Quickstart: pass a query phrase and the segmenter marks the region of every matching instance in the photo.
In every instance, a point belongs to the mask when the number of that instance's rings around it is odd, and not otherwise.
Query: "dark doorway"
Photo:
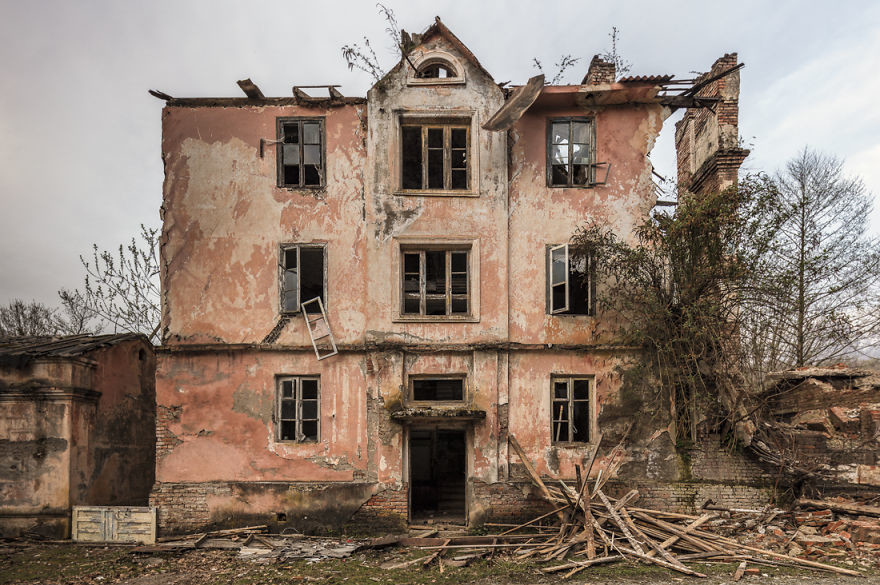
[[[464,430],[430,429],[410,429],[410,450],[411,516],[413,522],[428,520],[464,523],[465,517],[466,442]]]

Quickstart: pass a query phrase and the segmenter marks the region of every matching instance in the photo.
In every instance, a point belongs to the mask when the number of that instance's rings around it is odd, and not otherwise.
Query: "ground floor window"
[[[552,443],[590,443],[593,426],[592,408],[593,382],[592,377],[562,376],[557,376],[552,378]]]
[[[279,376],[277,380],[276,403],[277,439],[281,441],[302,442],[318,442],[320,434],[320,382],[318,377],[292,376]]]

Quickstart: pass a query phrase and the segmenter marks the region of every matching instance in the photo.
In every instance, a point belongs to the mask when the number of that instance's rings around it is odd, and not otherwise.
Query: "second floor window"
[[[593,262],[588,258],[571,254],[568,244],[547,247],[547,308],[549,314],[595,315],[595,282]]]
[[[277,146],[278,183],[279,187],[298,188],[323,187],[325,174],[324,121],[320,118],[279,118],[277,122],[278,126],[278,138],[281,142]]]
[[[469,126],[465,123],[451,124],[403,124],[401,128],[401,173],[401,186],[403,190],[426,190],[445,191],[468,190],[470,182],[469,171]]]
[[[282,244],[280,254],[280,309],[282,313],[294,313],[300,311],[300,303],[319,297],[326,308],[327,301],[325,290],[325,256],[326,246],[319,244]]]
[[[401,251],[402,260],[401,288],[401,315],[442,316],[464,316],[470,313],[469,250],[421,249],[405,249]]]
[[[547,169],[548,185],[565,187],[578,186],[588,186],[595,183],[595,144],[592,118],[558,118],[548,120]]]

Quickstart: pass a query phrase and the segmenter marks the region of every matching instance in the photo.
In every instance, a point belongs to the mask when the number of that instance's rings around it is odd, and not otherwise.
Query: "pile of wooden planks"
[[[746,573],[748,563],[767,565],[791,565],[861,577],[859,572],[746,545],[708,530],[706,524],[719,515],[712,511],[696,516],[654,510],[633,506],[639,495],[635,489],[617,500],[604,493],[602,473],[593,481],[589,480],[591,462],[585,470],[578,469],[574,486],[559,479],[544,482],[512,434],[509,443],[519,457],[543,497],[553,506],[553,510],[528,522],[513,527],[499,534],[480,537],[467,537],[469,542],[409,543],[422,548],[442,552],[452,550],[473,555],[482,555],[489,551],[508,550],[518,558],[532,558],[556,563],[541,570],[545,573],[562,573],[567,578],[594,565],[618,562],[638,562],[658,565],[690,576],[701,577],[706,576],[687,565],[688,561],[713,562],[740,562],[739,568],[734,576],[736,581]],[[558,521],[551,534],[545,524],[555,516]],[[543,523],[541,529],[535,530],[539,522]]]

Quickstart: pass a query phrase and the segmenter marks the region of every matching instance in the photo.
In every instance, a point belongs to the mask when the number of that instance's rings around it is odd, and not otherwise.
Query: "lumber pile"
[[[860,572],[743,543],[709,529],[709,523],[719,518],[720,512],[710,510],[698,516],[659,511],[636,506],[638,492],[634,490],[618,499],[604,493],[602,473],[593,481],[589,480],[590,469],[579,470],[573,486],[559,479],[544,482],[514,437],[510,435],[510,445],[519,457],[538,490],[553,508],[550,512],[498,534],[480,537],[463,537],[467,542],[452,539],[430,544],[424,541],[405,543],[436,553],[430,561],[446,552],[466,553],[471,558],[500,550],[509,551],[516,558],[552,562],[542,572],[561,574],[565,579],[594,565],[620,562],[636,562],[656,565],[695,577],[706,577],[686,563],[694,561],[709,562],[738,562],[739,567],[733,576],[736,581],[750,570],[747,565],[790,565],[860,577]],[[553,526],[547,526],[547,520],[556,522]]]

